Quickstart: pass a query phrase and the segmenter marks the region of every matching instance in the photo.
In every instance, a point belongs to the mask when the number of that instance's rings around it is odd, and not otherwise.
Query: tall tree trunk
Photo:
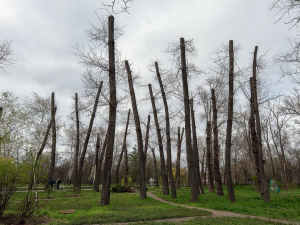
[[[99,133],[97,133],[96,147],[95,162],[95,173],[94,171],[95,175],[94,182],[94,186],[93,190],[98,192],[99,190],[99,181],[97,185],[96,181],[97,179],[97,172],[99,165],[99,156],[100,144],[100,140]]]
[[[194,157],[192,146],[191,134],[190,113],[190,104],[189,106],[190,101],[189,97],[188,80],[186,62],[185,46],[185,42],[184,38],[180,38],[181,63],[182,78],[183,92],[184,98],[185,120],[186,147],[188,167],[189,177],[192,180],[197,180],[198,178],[196,160]],[[191,202],[198,202],[198,186],[196,182],[190,182],[191,200]]]
[[[134,88],[133,83],[132,76],[128,61],[126,59],[125,64],[125,65],[128,77],[128,81],[131,98],[133,113],[135,122],[138,148],[139,157],[140,175],[140,199],[145,199],[147,198],[146,193],[146,172],[145,157],[143,149],[143,141],[141,129],[140,122],[137,105],[136,101]]]
[[[155,64],[156,72],[159,83],[162,96],[164,105],[165,113],[166,127],[167,147],[167,164],[168,172],[170,183],[172,195],[172,199],[177,198],[176,189],[173,174],[172,169],[172,165],[171,146],[170,127],[169,116],[169,112],[167,100],[164,88],[159,70],[157,61]]]
[[[213,116],[213,123],[214,141],[214,168],[215,182],[217,186],[217,194],[218,196],[222,196],[224,195],[223,193],[222,182],[219,164],[219,151],[218,134],[218,130],[217,111],[216,103],[215,90],[213,89],[211,89],[212,98]]]
[[[76,145],[74,158],[74,162],[73,179],[73,183],[74,189],[78,189],[79,184],[78,183],[78,162],[80,141],[79,136],[80,136],[79,121],[79,117],[78,100],[78,95],[79,94],[75,93],[75,106],[76,124]]]
[[[208,174],[208,189],[210,193],[212,193],[214,192],[214,188],[213,175],[211,161],[212,163],[211,156],[211,122],[207,122],[207,130],[206,128],[207,136],[206,140],[207,146],[207,161],[206,159]]]
[[[265,132],[262,133],[265,141],[266,142],[268,151],[271,164],[272,174],[273,179],[276,178],[275,170],[274,169],[274,165],[271,149],[269,141],[269,135],[268,126],[268,122],[267,120],[265,128]]]
[[[104,177],[103,179],[104,175],[103,171],[101,172],[102,165],[105,152],[106,152],[107,140],[107,132],[102,146],[102,147],[100,155],[97,169],[96,174],[96,178],[94,184],[94,190],[98,192],[99,192],[99,186],[100,180],[103,184]]]
[[[78,183],[77,189],[81,189],[82,175],[83,171],[83,167],[85,156],[87,149],[93,125],[94,120],[96,113],[97,108],[100,94],[102,87],[103,81],[101,81],[99,86],[98,91],[96,96],[94,105],[93,110],[90,121],[88,129],[85,140],[83,146],[80,158],[78,170],[78,175],[77,179]]]
[[[271,200],[270,199],[266,197],[266,193],[264,192],[263,183],[264,175],[261,170],[260,162],[259,157],[259,150],[255,123],[256,123],[255,119],[255,115],[254,94],[254,81],[252,77],[250,78],[251,94],[251,100],[250,98],[251,108],[250,125],[251,129],[252,147],[253,154],[254,156],[256,171],[257,176],[258,184],[260,190],[261,196],[264,200],[265,202],[269,202]]]
[[[124,181],[124,186],[127,187],[128,185],[128,176],[129,172],[128,163],[128,155],[127,146],[125,146],[124,153],[124,162],[125,166]]]
[[[124,152],[126,148],[126,144],[127,136],[128,128],[130,116],[130,110],[129,108],[128,114],[126,126],[124,134],[123,145],[122,143],[122,148],[119,160],[117,165],[115,177],[116,181],[116,183],[119,183],[119,169],[121,164],[123,153]]]
[[[102,185],[102,189],[101,196],[100,205],[110,205],[110,195],[111,175],[111,171],[113,155],[113,150],[115,137],[116,117],[117,110],[116,87],[115,59],[115,51],[114,28],[114,17],[109,15],[108,22],[108,43],[109,65],[109,78],[110,100],[109,109],[109,124],[107,133],[107,143],[105,159],[104,170],[104,181]]]
[[[255,47],[255,48],[253,60],[253,86],[254,114],[255,114],[257,138],[258,143],[259,163],[261,175],[262,182],[261,191],[263,196],[261,197],[267,202],[271,201],[270,200],[270,196],[269,192],[268,183],[265,177],[262,147],[262,139],[261,128],[259,110],[258,104],[257,89],[257,54],[258,46]]]
[[[52,140],[51,157],[51,163],[48,175],[48,178],[44,188],[46,192],[50,187],[50,182],[53,177],[52,178],[54,171],[55,164],[56,146],[56,131],[55,114],[55,94],[53,91],[51,98],[51,110],[52,128]]]
[[[227,125],[226,140],[225,161],[225,170],[226,178],[228,193],[229,200],[232,202],[236,202],[231,172],[231,157],[232,133],[233,113],[233,107],[234,87],[234,57],[233,46],[233,42],[234,41],[230,40],[229,45],[229,90],[228,111],[228,116]]]
[[[158,170],[157,165],[156,158],[154,150],[154,148],[151,148],[152,153],[153,157],[155,172],[155,179],[156,187],[160,186],[159,185],[158,180],[159,179],[158,176]]]
[[[149,138],[150,124],[150,115],[148,115],[147,125],[146,129],[145,144],[144,150],[145,158],[145,162],[146,164],[148,145]]]
[[[30,174],[30,179],[28,187],[28,192],[30,192],[31,191],[34,184],[34,173],[38,162],[40,157],[47,143],[48,138],[53,121],[52,118],[55,116],[57,108],[55,106],[54,110],[54,114],[51,115],[51,118],[48,125],[43,141],[41,146],[35,158],[35,161]]]
[[[160,155],[161,167],[161,171],[163,186],[163,195],[169,195],[169,190],[167,178],[165,167],[165,161],[163,147],[162,138],[159,125],[157,112],[156,108],[155,101],[152,90],[152,88],[151,84],[148,85],[152,106],[153,112],[156,129],[158,141]]]
[[[204,194],[204,188],[203,190],[202,180],[200,174],[200,169],[199,156],[197,140],[196,124],[195,119],[193,104],[193,98],[191,101],[191,116],[192,124],[193,142],[193,147],[194,159],[196,159],[197,167],[197,171],[196,171],[198,179],[196,181],[199,188],[201,194]]]
[[[180,136],[180,127],[178,127],[178,131],[177,148],[177,154],[176,167],[175,184],[177,189],[180,189],[180,165],[181,149],[182,140],[183,138],[184,129],[183,127],[182,132]]]

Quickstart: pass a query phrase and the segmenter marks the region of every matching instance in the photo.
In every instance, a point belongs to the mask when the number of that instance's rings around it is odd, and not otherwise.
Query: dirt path
[[[286,224],[295,224],[300,225],[300,223],[296,222],[281,220],[263,217],[258,216],[254,216],[242,214],[235,213],[222,211],[215,210],[211,209],[195,207],[186,205],[173,203],[160,198],[156,196],[152,193],[151,192],[147,192],[147,195],[152,198],[153,198],[158,201],[175,206],[180,206],[185,208],[202,210],[211,212],[213,214],[210,216],[205,216],[200,218],[211,217],[235,217],[244,218],[246,217],[254,219],[258,219],[267,221],[278,222]],[[182,222],[178,220],[177,222]],[[183,218],[179,218],[177,219],[181,219]],[[172,222],[176,222],[176,220]]]

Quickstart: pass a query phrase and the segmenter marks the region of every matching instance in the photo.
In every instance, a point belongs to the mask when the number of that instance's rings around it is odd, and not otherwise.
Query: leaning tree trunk
[[[78,100],[78,95],[79,94],[75,93],[75,106],[76,124],[76,145],[74,158],[74,162],[73,179],[73,185],[75,189],[78,189],[78,166],[79,148],[80,142],[79,135],[80,137],[79,121],[79,117]]]
[[[190,104],[189,106],[190,101],[189,97],[188,80],[186,62],[185,46],[185,42],[184,38],[180,38],[181,63],[182,78],[183,92],[184,99],[185,119],[185,125],[186,147],[188,167],[189,177],[191,180],[196,180],[198,179],[197,174],[197,169],[196,160],[194,157],[192,146],[191,134],[190,113]],[[196,182],[190,182],[191,200],[191,202],[198,202],[198,186]]]
[[[48,175],[48,177],[47,181],[45,185],[45,191],[49,190],[50,186],[50,181],[53,177],[52,178],[54,171],[55,164],[56,146],[56,131],[55,114],[55,94],[53,91],[51,98],[51,111],[52,129],[52,140],[51,157],[51,163]]]
[[[262,139],[261,128],[259,110],[258,104],[257,89],[257,71],[256,73],[257,67],[257,54],[258,46],[255,47],[255,48],[253,60],[253,91],[254,111],[256,123],[256,127],[258,146],[259,165],[260,169],[261,177],[262,181],[260,189],[261,189],[262,197],[266,202],[270,202],[270,197],[267,180],[266,180],[265,176],[263,159],[262,144]]]
[[[128,155],[127,146],[125,146],[124,153],[124,162],[125,166],[124,181],[124,186],[127,187],[128,187],[128,176],[129,172],[128,163]]]
[[[193,142],[193,146],[194,158],[196,159],[197,165],[197,177],[198,177],[197,181],[199,188],[201,194],[204,194],[204,188],[203,190],[202,180],[200,174],[200,169],[199,156],[197,140],[196,124],[195,119],[193,103],[193,98],[191,101],[191,114],[192,124]]]
[[[94,190],[97,192],[99,192],[99,186],[100,180],[103,180],[103,173],[101,173],[101,169],[103,161],[104,155],[106,150],[107,142],[107,134],[106,134],[101,151],[98,163],[98,166],[96,170],[96,175],[94,183]]]
[[[265,190],[266,190],[264,186],[263,180],[265,180],[264,171],[261,170],[260,159],[259,160],[260,155],[259,151],[257,134],[256,129],[255,112],[254,93],[254,80],[252,76],[250,79],[251,92],[251,96],[250,100],[251,106],[250,125],[251,129],[252,147],[255,163],[257,177],[259,189],[260,189],[261,196],[264,200],[265,202],[269,202],[270,198],[268,188],[266,194]]]
[[[52,118],[55,117],[56,112],[57,108],[55,106],[54,110],[54,114],[51,115],[51,118],[47,128],[42,144],[36,156],[33,167],[32,167],[30,175],[30,179],[28,187],[28,194],[31,191],[34,184],[34,175],[37,164],[45,147],[47,143],[48,138],[50,131],[51,128],[53,124],[53,120]]]
[[[233,46],[233,42],[234,41],[230,40],[229,45],[229,90],[228,111],[227,129],[226,134],[226,140],[225,161],[225,170],[226,178],[228,193],[229,200],[232,202],[236,202],[231,172],[231,150],[232,140],[231,142],[232,134],[233,113],[233,107],[234,87],[234,57]]]
[[[206,142],[207,144],[207,161],[206,159],[208,174],[208,189],[210,193],[213,193],[214,191],[213,173],[212,169],[211,161],[211,122],[207,122],[207,130],[206,128],[207,134]]]
[[[155,61],[155,65],[157,76],[159,83],[162,96],[165,110],[166,129],[167,147],[167,166],[169,177],[172,195],[172,198],[177,198],[175,184],[172,169],[172,163],[171,148],[171,144],[170,129],[169,112],[167,100],[164,88],[159,70],[157,61],[156,63]]]
[[[217,186],[217,194],[218,196],[222,196],[224,195],[223,193],[222,182],[219,164],[219,152],[218,133],[218,129],[217,114],[216,99],[215,94],[215,90],[213,89],[211,89],[212,98],[213,114],[213,123],[214,141],[214,168],[215,182]]]
[[[183,137],[184,129],[183,127],[182,132],[180,136],[180,127],[178,127],[178,131],[177,148],[177,154],[176,167],[175,184],[177,189],[180,189],[180,169],[181,147]]]
[[[153,157],[154,164],[155,174],[155,179],[156,187],[160,186],[159,185],[158,180],[158,170],[157,165],[156,158],[154,150],[154,148],[151,148],[152,153]]]
[[[145,144],[144,148],[145,160],[145,164],[147,160],[147,155],[148,145],[149,139],[150,123],[150,115],[148,115],[148,117],[146,131]]]
[[[119,171],[122,159],[123,154],[126,148],[126,144],[127,136],[128,128],[130,116],[130,110],[129,108],[128,114],[127,121],[125,129],[123,142],[122,147],[122,148],[119,160],[117,166],[115,175],[116,183],[119,183]]]
[[[100,144],[100,140],[99,133],[97,133],[96,146],[95,162],[95,173],[94,186],[93,190],[98,192],[99,190],[99,181],[97,185],[96,181],[97,177],[97,172],[99,165],[99,154]]]
[[[151,100],[154,118],[156,129],[156,130],[158,141],[160,155],[161,167],[161,171],[163,187],[163,195],[169,195],[169,190],[166,172],[165,167],[165,161],[163,147],[162,138],[161,134],[160,129],[158,118],[157,111],[155,103],[155,100],[153,95],[152,88],[151,84],[148,85]]]
[[[126,59],[125,64],[128,77],[128,81],[131,98],[133,113],[135,122],[137,139],[138,145],[139,158],[140,174],[140,199],[145,199],[147,198],[146,193],[146,172],[145,157],[143,149],[143,141],[141,129],[140,122],[137,105],[136,101],[134,88],[133,83],[132,76],[128,61]]]
[[[99,86],[98,91],[96,96],[94,105],[93,110],[90,121],[88,129],[81,154],[79,164],[78,171],[77,184],[77,188],[80,189],[81,189],[81,183],[82,179],[83,167],[85,156],[87,149],[93,125],[94,120],[96,113],[97,108],[100,94],[102,87],[103,81],[101,81]]]
[[[102,187],[101,198],[100,205],[110,205],[110,195],[111,175],[111,171],[113,154],[113,150],[115,137],[116,117],[117,109],[116,88],[116,84],[115,61],[115,51],[114,28],[114,17],[109,15],[108,22],[108,43],[109,65],[109,88],[110,92],[109,117],[109,124],[107,134],[107,145],[105,158],[104,173],[104,179]]]

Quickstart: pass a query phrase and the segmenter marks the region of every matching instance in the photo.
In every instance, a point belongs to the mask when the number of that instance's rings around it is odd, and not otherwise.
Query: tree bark
[[[218,130],[217,111],[216,103],[215,90],[213,89],[211,89],[212,98],[213,114],[213,123],[214,141],[214,168],[215,182],[217,186],[217,194],[218,196],[222,196],[224,195],[223,193],[222,182],[219,164],[219,151],[218,134]]]
[[[130,110],[129,108],[128,114],[126,126],[124,134],[123,145],[122,143],[122,148],[119,160],[117,165],[115,177],[116,181],[116,183],[119,183],[119,169],[121,164],[123,153],[124,152],[126,148],[126,144],[127,136],[128,128],[130,116]]]
[[[136,101],[135,94],[132,77],[131,72],[128,61],[126,59],[125,64],[125,65],[128,77],[128,81],[131,98],[133,113],[135,122],[138,148],[139,157],[140,175],[140,199],[145,199],[147,198],[146,193],[146,172],[145,157],[143,149],[143,141],[141,129],[140,122],[137,105]]]
[[[172,196],[173,199],[177,198],[176,189],[173,174],[172,169],[172,165],[171,146],[170,128],[169,113],[169,112],[167,100],[164,88],[159,70],[158,64],[156,61],[155,64],[156,72],[159,83],[163,101],[164,105],[165,113],[166,127],[167,147],[167,164],[168,172],[170,183],[171,188]]]
[[[97,133],[96,147],[95,162],[95,173],[94,186],[93,190],[98,192],[99,190],[99,183],[98,181],[98,185],[96,181],[97,179],[97,172],[99,165],[99,154],[100,144],[100,140],[99,133]]]
[[[102,165],[105,152],[106,152],[107,140],[107,132],[102,146],[102,147],[100,155],[97,169],[96,174],[96,178],[94,184],[94,190],[98,192],[99,192],[99,184],[101,180],[102,184],[104,179],[103,180],[104,175],[103,171],[101,172]]]
[[[51,110],[52,128],[52,140],[51,157],[51,162],[47,181],[45,185],[45,191],[47,191],[50,187],[50,180],[54,177],[52,177],[54,172],[55,164],[56,146],[56,131],[55,114],[55,94],[53,91],[51,98]]]
[[[189,97],[188,80],[186,62],[185,46],[185,42],[184,38],[180,38],[181,63],[182,78],[183,92],[184,99],[185,119],[186,148],[187,156],[188,167],[189,175],[190,173],[189,178],[192,180],[198,180],[196,168],[197,170],[196,159],[194,157],[192,146],[191,137],[190,111],[190,104],[189,106],[190,101]],[[191,202],[198,202],[198,187],[196,182],[190,182],[191,200]]]
[[[146,131],[145,144],[144,151],[145,157],[144,155],[145,159],[145,163],[146,163],[148,146],[149,137],[150,123],[150,115],[148,115],[148,117]]]
[[[157,165],[156,158],[154,150],[154,148],[151,148],[151,149],[153,156],[154,165],[155,171],[155,179],[156,187],[160,186],[159,185],[158,180],[158,170]]]
[[[212,168],[211,161],[212,163],[211,156],[211,122],[207,122],[207,130],[206,128],[207,136],[206,140],[207,146],[207,161],[206,159],[208,174],[207,173],[208,178],[208,189],[210,193],[214,193],[214,189],[213,176]]]
[[[204,194],[204,188],[203,190],[202,180],[200,174],[199,156],[197,140],[196,124],[195,119],[193,104],[193,98],[191,101],[191,114],[192,124],[193,142],[193,147],[194,159],[196,159],[197,165],[197,171],[196,171],[198,179],[196,181],[199,188],[200,194]]]
[[[116,86],[115,60],[115,51],[114,28],[114,17],[109,15],[108,22],[108,43],[109,65],[109,85],[110,93],[109,116],[109,124],[107,133],[107,145],[105,158],[104,171],[104,181],[102,185],[102,189],[101,196],[100,205],[110,205],[110,194],[111,176],[111,172],[113,153],[114,142],[115,138],[116,116],[117,111]]]
[[[128,176],[129,172],[128,163],[128,156],[127,145],[124,150],[124,162],[125,166],[124,181],[124,186],[127,187],[128,185]]]
[[[161,171],[163,186],[163,195],[169,195],[169,190],[167,178],[165,167],[165,161],[163,147],[162,138],[159,125],[157,112],[156,108],[155,101],[152,90],[152,88],[151,84],[148,85],[152,106],[153,112],[156,129],[156,130],[158,141],[160,155],[161,167]]]
[[[180,127],[178,127],[178,131],[177,148],[177,156],[176,167],[175,184],[177,189],[180,189],[180,169],[181,147],[183,137],[184,129],[183,127],[182,132],[180,136]]]
[[[85,156],[87,149],[92,129],[95,116],[98,104],[100,94],[102,87],[103,81],[101,81],[99,86],[98,91],[96,96],[94,105],[93,110],[90,121],[88,129],[84,143],[80,158],[78,170],[77,184],[77,188],[80,189],[81,189],[81,183],[82,179],[83,167]]]
[[[258,182],[258,185],[260,190],[261,196],[264,200],[265,202],[269,202],[270,200],[269,192],[264,186],[263,180],[265,180],[264,171],[260,169],[262,168],[260,164],[260,156],[258,144],[258,140],[256,131],[256,127],[255,123],[258,121],[255,121],[255,110],[254,91],[255,93],[254,84],[254,80],[251,76],[250,80],[251,92],[251,100],[250,98],[251,108],[250,123],[251,131],[252,145],[252,149],[254,157]],[[265,191],[267,190],[267,194]]]
[[[233,111],[233,107],[234,87],[234,57],[233,46],[233,42],[234,41],[230,40],[229,45],[229,90],[228,111],[228,116],[227,125],[226,140],[225,161],[225,170],[226,178],[228,193],[229,200],[232,202],[236,202],[231,172],[231,151],[232,139],[231,141],[232,135]]]
[[[76,145],[74,159],[74,163],[73,180],[73,185],[75,189],[77,189],[79,184],[78,183],[78,162],[80,141],[79,136],[80,136],[79,121],[79,117],[78,100],[78,95],[79,94],[75,93],[75,106],[76,124]]]

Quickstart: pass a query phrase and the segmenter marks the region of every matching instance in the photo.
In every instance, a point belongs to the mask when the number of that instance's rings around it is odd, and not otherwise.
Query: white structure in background
[[[150,184],[152,188],[154,183],[155,183],[155,179],[154,178],[150,178],[149,180],[149,184]]]

